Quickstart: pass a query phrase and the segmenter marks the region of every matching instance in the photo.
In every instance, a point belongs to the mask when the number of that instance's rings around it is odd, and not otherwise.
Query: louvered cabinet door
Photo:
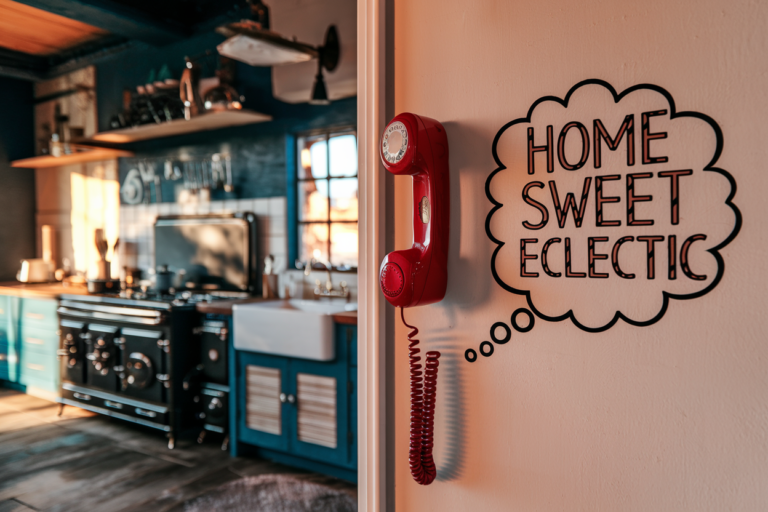
[[[291,406],[285,398],[289,392],[287,384],[288,374],[287,359],[253,354],[243,354],[239,363],[238,376],[240,382],[238,394],[238,438],[242,441],[267,448],[287,450],[289,446]]]
[[[350,453],[350,447],[354,439],[347,426],[349,418],[350,385],[347,373],[348,368],[345,360],[338,357],[332,364],[294,359],[290,361],[290,384],[294,386],[296,397],[293,424],[294,432],[291,436],[291,453],[323,463],[349,468],[354,462]]]
[[[281,409],[282,403],[280,399],[282,375],[280,369],[253,365],[246,365],[246,424],[249,429],[276,435],[282,435],[282,418]]]
[[[298,373],[296,377],[297,387],[297,437],[301,441],[334,449],[338,446],[337,432],[338,428],[337,407],[337,379],[333,377],[327,377],[304,373]]]

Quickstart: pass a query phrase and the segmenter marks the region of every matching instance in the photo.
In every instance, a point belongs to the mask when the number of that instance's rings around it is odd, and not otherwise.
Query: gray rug
[[[297,478],[291,475],[259,475],[230,482],[184,504],[184,512],[354,512],[358,511],[356,500],[343,491]]]

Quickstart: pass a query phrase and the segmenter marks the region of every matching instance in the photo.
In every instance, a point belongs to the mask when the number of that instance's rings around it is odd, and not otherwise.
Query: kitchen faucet
[[[316,287],[314,290],[314,294],[316,298],[326,297],[331,298],[344,298],[349,299],[350,293],[345,280],[340,283],[340,289],[334,289],[331,276],[332,267],[330,263],[322,261],[313,257],[307,263],[304,268],[304,275],[309,276],[311,271],[316,263],[323,265],[326,273],[326,282],[323,288],[320,278],[315,281]]]

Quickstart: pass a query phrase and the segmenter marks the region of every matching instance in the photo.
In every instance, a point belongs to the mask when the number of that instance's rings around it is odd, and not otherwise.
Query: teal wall
[[[133,144],[129,148],[136,152],[136,159],[122,159],[120,166],[121,181],[139,158],[174,158],[181,153],[207,155],[223,150],[226,145],[233,158],[233,177],[235,192],[228,194],[220,190],[213,191],[213,199],[273,197],[287,195],[286,177],[287,167],[293,165],[290,154],[292,137],[298,133],[330,126],[348,126],[356,124],[356,97],[333,102],[330,106],[313,106],[305,103],[296,105],[279,101],[272,96],[271,68],[258,68],[238,63],[235,87],[245,98],[244,107],[273,116],[274,121],[247,126],[173,137]],[[158,70],[164,64],[168,65],[174,76],[179,77],[183,69],[184,57],[200,55],[209,49],[215,54],[215,46],[224,39],[214,32],[161,48],[155,48],[138,44],[112,60],[97,65],[97,95],[100,131],[108,129],[110,119],[121,107],[123,90],[144,83],[152,69]],[[212,76],[215,69],[215,60],[209,57],[201,59],[204,76]],[[175,182],[163,183],[163,200],[172,200]]]

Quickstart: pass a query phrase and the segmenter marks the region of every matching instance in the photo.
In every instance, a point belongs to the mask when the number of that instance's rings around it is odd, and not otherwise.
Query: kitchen
[[[0,399],[16,420],[35,410],[48,411],[42,422],[67,428],[112,432],[119,439],[131,438],[149,460],[172,460],[191,470],[142,495],[140,483],[112,494],[135,496],[118,506],[101,496],[91,504],[102,509],[166,509],[207,499],[231,499],[264,489],[264,499],[275,499],[274,480],[314,497],[356,509],[357,454],[356,333],[357,287],[356,2],[283,3],[182,1],[155,6],[148,2],[125,2],[110,12],[84,2],[73,8],[5,0],[0,3],[3,102],[16,127],[2,126],[4,200],[2,228],[8,248],[0,272]],[[49,463],[35,466],[22,444],[7,453],[16,463],[4,464],[2,497],[39,511],[53,504],[76,511],[87,505],[81,498],[68,502],[25,485],[57,468],[58,443],[51,441]],[[99,435],[100,439],[83,439],[83,446],[106,442],[117,456],[136,456],[134,445]],[[186,487],[176,502],[153,502],[161,491]],[[218,489],[247,475],[249,492]],[[105,470],[100,481],[91,477],[88,486],[102,487],[120,472]],[[8,418],[2,426],[13,431],[25,423]],[[191,485],[218,471],[215,484]],[[230,470],[234,466],[251,468],[249,472]],[[91,460],[85,447],[80,462]]]
[[[748,0],[473,2],[457,0],[165,0],[0,0],[0,319],[0,512],[39,510],[320,510],[763,511],[768,501],[767,314],[764,264],[767,173],[768,3]]]

